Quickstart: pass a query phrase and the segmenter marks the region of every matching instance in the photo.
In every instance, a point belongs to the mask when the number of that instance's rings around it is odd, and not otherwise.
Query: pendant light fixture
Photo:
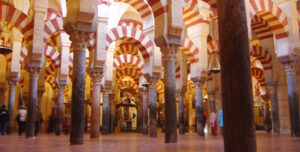
[[[6,15],[5,20],[1,23],[0,24],[0,34],[1,38],[0,49],[0,54],[7,54],[12,52],[12,45],[10,40],[11,34],[10,36],[10,32],[7,27],[7,23],[6,19],[7,20],[9,5],[9,0],[8,1],[6,7]]]
[[[209,64],[209,68],[208,66],[209,71],[213,73],[217,73],[221,71],[219,70],[221,70],[219,61],[217,51],[217,46],[215,40],[215,29],[214,20],[212,20],[213,31],[212,32],[212,41],[215,47],[211,56],[211,58]]]

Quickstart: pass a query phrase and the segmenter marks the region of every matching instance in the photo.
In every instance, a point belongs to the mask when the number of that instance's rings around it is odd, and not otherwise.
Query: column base
[[[90,138],[92,139],[96,139],[99,138],[99,134],[91,134]]]
[[[6,134],[12,134],[13,130],[12,132],[12,127],[10,127],[8,126],[6,130]]]
[[[75,138],[72,139],[71,137],[70,141],[70,145],[82,145],[84,143],[84,139],[83,138],[79,138],[73,139]]]

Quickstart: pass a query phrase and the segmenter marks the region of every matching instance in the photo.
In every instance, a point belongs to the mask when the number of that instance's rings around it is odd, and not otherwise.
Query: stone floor
[[[27,139],[23,136],[20,137],[15,134],[7,136],[0,136],[0,152],[20,152],[22,151],[31,152],[97,152],[95,151],[118,152],[189,152],[187,151],[216,152],[223,151],[223,141],[222,136],[212,137],[214,136],[199,137],[194,133],[188,133],[188,134],[179,136],[179,142],[176,144],[164,144],[164,134],[160,133],[157,138],[149,138],[148,136],[144,136],[137,133],[119,133],[106,136],[102,136],[97,140],[91,140],[88,134],[85,135],[85,144],[78,146],[69,146],[69,136],[64,135],[59,137],[51,134],[42,134],[32,139]],[[271,134],[261,133],[257,133],[257,140],[258,152],[300,152],[300,138],[291,138],[289,135],[273,136]]]

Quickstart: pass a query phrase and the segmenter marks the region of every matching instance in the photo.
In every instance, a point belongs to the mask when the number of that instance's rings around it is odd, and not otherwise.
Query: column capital
[[[268,89],[270,94],[276,94],[276,88],[277,82],[275,81],[271,81],[273,82],[266,82],[266,86]]]
[[[149,88],[156,88],[156,85],[159,80],[159,78],[151,77],[149,81]]]
[[[278,58],[281,63],[283,64],[285,72],[286,72],[286,75],[295,75],[296,73],[296,65],[299,58],[299,56],[295,55],[291,56],[286,56],[280,57]]]
[[[296,61],[288,61],[290,62],[285,62],[283,63],[285,72],[286,72],[286,75],[295,75],[296,73]]]
[[[86,48],[88,40],[90,39],[91,32],[88,32],[76,31],[77,30],[73,31],[70,34],[70,39],[72,42],[72,46],[74,49],[75,50],[84,50]]]
[[[57,86],[59,92],[64,91],[64,90],[66,86],[66,84],[62,83],[58,83]]]
[[[196,88],[197,89],[202,89],[205,83],[205,81],[200,81],[194,80],[196,81],[192,81]]]
[[[31,73],[30,74],[30,78],[38,79],[38,75],[41,70],[41,67],[33,66],[27,66],[27,72]]]
[[[9,79],[7,81],[9,86],[11,87],[15,87],[17,85],[18,81],[17,80],[13,80]]]
[[[101,83],[102,77],[103,79],[104,72],[100,71],[90,71],[89,74],[90,72],[90,76],[93,80],[93,84],[96,85],[100,85]]]

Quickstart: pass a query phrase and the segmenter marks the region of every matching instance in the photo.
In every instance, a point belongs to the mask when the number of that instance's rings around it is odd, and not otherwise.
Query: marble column
[[[142,92],[140,91],[138,95],[138,107],[137,122],[137,128],[139,133],[142,133],[142,101],[143,103],[142,96]],[[141,90],[140,88],[139,90]]]
[[[215,91],[208,91],[207,93],[208,95],[208,99],[211,113],[212,112],[213,112],[217,113],[216,109],[215,98]]]
[[[73,49],[74,54],[73,63],[72,87],[72,102],[71,109],[72,107],[71,114],[71,123],[70,142],[72,145],[77,144],[83,144],[84,142],[84,138],[85,116],[85,105],[84,107],[85,101],[85,70],[86,56],[86,52],[85,52],[87,40],[89,39],[89,33],[87,32],[73,31],[70,34],[70,39],[72,42]]]
[[[246,6],[244,0],[218,0],[217,3],[218,19],[220,46],[221,76],[223,116],[224,124],[224,152],[256,152],[256,140],[254,122],[252,87],[251,73],[250,66],[249,43],[247,25],[246,12],[245,8]]]
[[[150,137],[157,137],[157,115],[156,117],[157,109],[157,96],[156,85],[159,79],[157,78],[152,78],[150,79],[149,90],[149,113],[150,117],[149,128],[149,133]]]
[[[99,138],[100,126],[100,100],[101,84],[101,80],[103,76],[103,73],[101,72],[90,72],[91,78],[92,76],[92,80],[93,86],[92,95],[91,112],[91,133],[90,137],[93,138]]]
[[[269,89],[269,93],[271,102],[272,121],[272,130],[273,134],[280,134],[280,127],[279,118],[278,103],[276,89],[276,83],[274,82],[270,82],[272,83],[266,83],[267,88]]]
[[[142,106],[142,131],[143,135],[148,135],[148,103],[149,97],[148,86],[146,86],[143,91],[143,95],[142,99],[143,97],[142,103],[143,101]]]
[[[199,136],[203,136],[205,135],[204,132],[204,127],[205,129],[204,123],[205,125],[204,118],[203,101],[203,87],[205,83],[205,81],[193,81],[194,84],[196,88],[196,98],[195,96],[196,100],[196,131]]]
[[[15,87],[17,83],[17,80],[8,80],[9,90],[9,97],[8,106],[9,120],[7,126],[7,131],[6,129],[7,134],[12,134],[13,126],[14,119],[13,114],[14,114],[15,98]]]
[[[286,74],[288,91],[288,95],[290,112],[291,131],[291,135],[293,136],[300,137],[299,110],[299,96],[297,91],[296,72],[296,60],[291,60],[289,61],[284,63],[285,70]]]
[[[56,114],[55,132],[56,135],[61,135],[62,131],[62,124],[64,115],[63,114],[63,105],[64,93],[64,89],[66,85],[67,84],[57,84],[58,89],[58,93],[56,101],[56,105],[55,110],[56,110],[55,114]]]
[[[114,111],[113,112],[114,106],[113,108],[114,93],[110,93],[112,94],[109,94],[109,133],[113,133],[114,131],[114,122],[112,121],[114,121],[113,117],[114,119],[113,115]]]
[[[185,133],[184,128],[184,103],[185,91],[182,91],[181,89],[181,91],[177,93],[178,97],[178,108],[179,124],[179,134],[183,134]]]
[[[26,126],[27,124],[26,131],[26,136],[27,138],[34,137],[35,123],[36,118],[37,102],[37,95],[38,75],[40,71],[40,67],[27,66],[27,70],[30,74],[30,94],[28,108],[27,121]]]
[[[270,107],[270,104],[268,100],[265,100],[264,103],[264,128],[266,132],[271,132],[271,127],[272,129],[270,115],[269,111]]]
[[[177,116],[176,99],[175,94],[176,96],[175,75],[175,64],[176,52],[178,48],[178,46],[174,44],[166,44],[161,47],[161,51],[163,55],[164,75],[164,81],[165,101],[165,143],[177,143]]]
[[[109,122],[109,95],[111,91],[110,89],[104,88],[103,93],[103,100],[102,115],[102,134],[104,135],[108,135],[109,133],[109,128],[110,130],[109,125],[110,125]]]

